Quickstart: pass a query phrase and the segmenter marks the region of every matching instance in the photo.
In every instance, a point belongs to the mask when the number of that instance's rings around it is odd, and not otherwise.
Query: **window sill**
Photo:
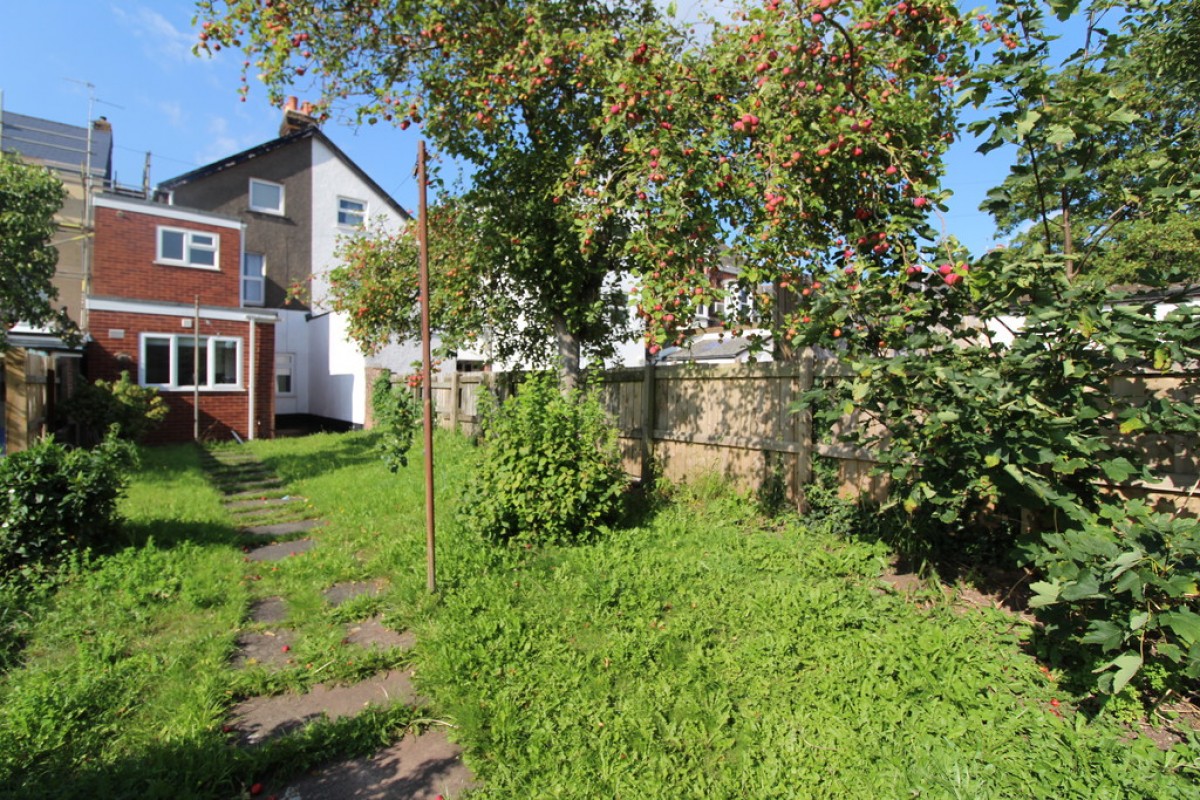
[[[192,264],[184,262],[169,261],[158,259],[153,262],[157,266],[175,267],[214,272],[220,272],[220,266],[215,266]]]
[[[199,392],[203,394],[232,393],[245,393],[244,387],[240,385],[229,385],[231,386],[209,387],[200,387]],[[180,394],[192,394],[195,390],[191,387],[174,387],[162,385],[148,384],[142,384],[148,388],[154,388],[163,393]]]

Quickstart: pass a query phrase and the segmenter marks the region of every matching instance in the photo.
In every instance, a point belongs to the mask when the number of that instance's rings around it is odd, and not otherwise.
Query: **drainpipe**
[[[249,400],[248,439],[252,440],[256,439],[256,383],[257,361],[257,346],[256,339],[257,323],[255,317],[249,317]]]

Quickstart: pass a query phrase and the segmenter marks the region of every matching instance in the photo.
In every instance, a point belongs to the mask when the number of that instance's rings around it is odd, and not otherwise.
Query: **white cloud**
[[[171,127],[182,130],[186,129],[183,107],[178,101],[163,101],[156,104],[163,117]]]
[[[224,117],[216,116],[210,118],[207,126],[208,134],[204,147],[196,153],[195,160],[202,165],[210,163],[246,149],[260,142],[253,134],[237,136],[230,133],[230,122]]]
[[[196,60],[191,51],[192,47],[196,42],[194,34],[189,30],[179,30],[169,20],[153,9],[142,6],[127,8],[113,6],[112,11],[115,18],[130,31],[132,35],[143,43],[146,54],[152,58],[176,63],[191,62]]]

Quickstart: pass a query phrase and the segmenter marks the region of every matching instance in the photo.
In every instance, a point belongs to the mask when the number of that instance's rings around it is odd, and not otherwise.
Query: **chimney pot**
[[[287,102],[285,106],[285,110],[293,110],[293,111],[297,109],[298,98],[295,96],[288,96]]]

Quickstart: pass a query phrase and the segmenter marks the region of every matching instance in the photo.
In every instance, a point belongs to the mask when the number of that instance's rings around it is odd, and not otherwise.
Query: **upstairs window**
[[[192,230],[162,227],[158,228],[156,261],[161,264],[218,270],[219,235]]]
[[[347,198],[338,198],[337,226],[359,228],[365,224],[366,218],[366,202]]]
[[[248,306],[262,306],[264,302],[265,266],[265,254],[246,252],[243,257],[242,268],[242,291],[243,303]]]
[[[249,186],[249,210],[278,215],[284,215],[284,186],[280,184],[257,179],[250,179]]]

